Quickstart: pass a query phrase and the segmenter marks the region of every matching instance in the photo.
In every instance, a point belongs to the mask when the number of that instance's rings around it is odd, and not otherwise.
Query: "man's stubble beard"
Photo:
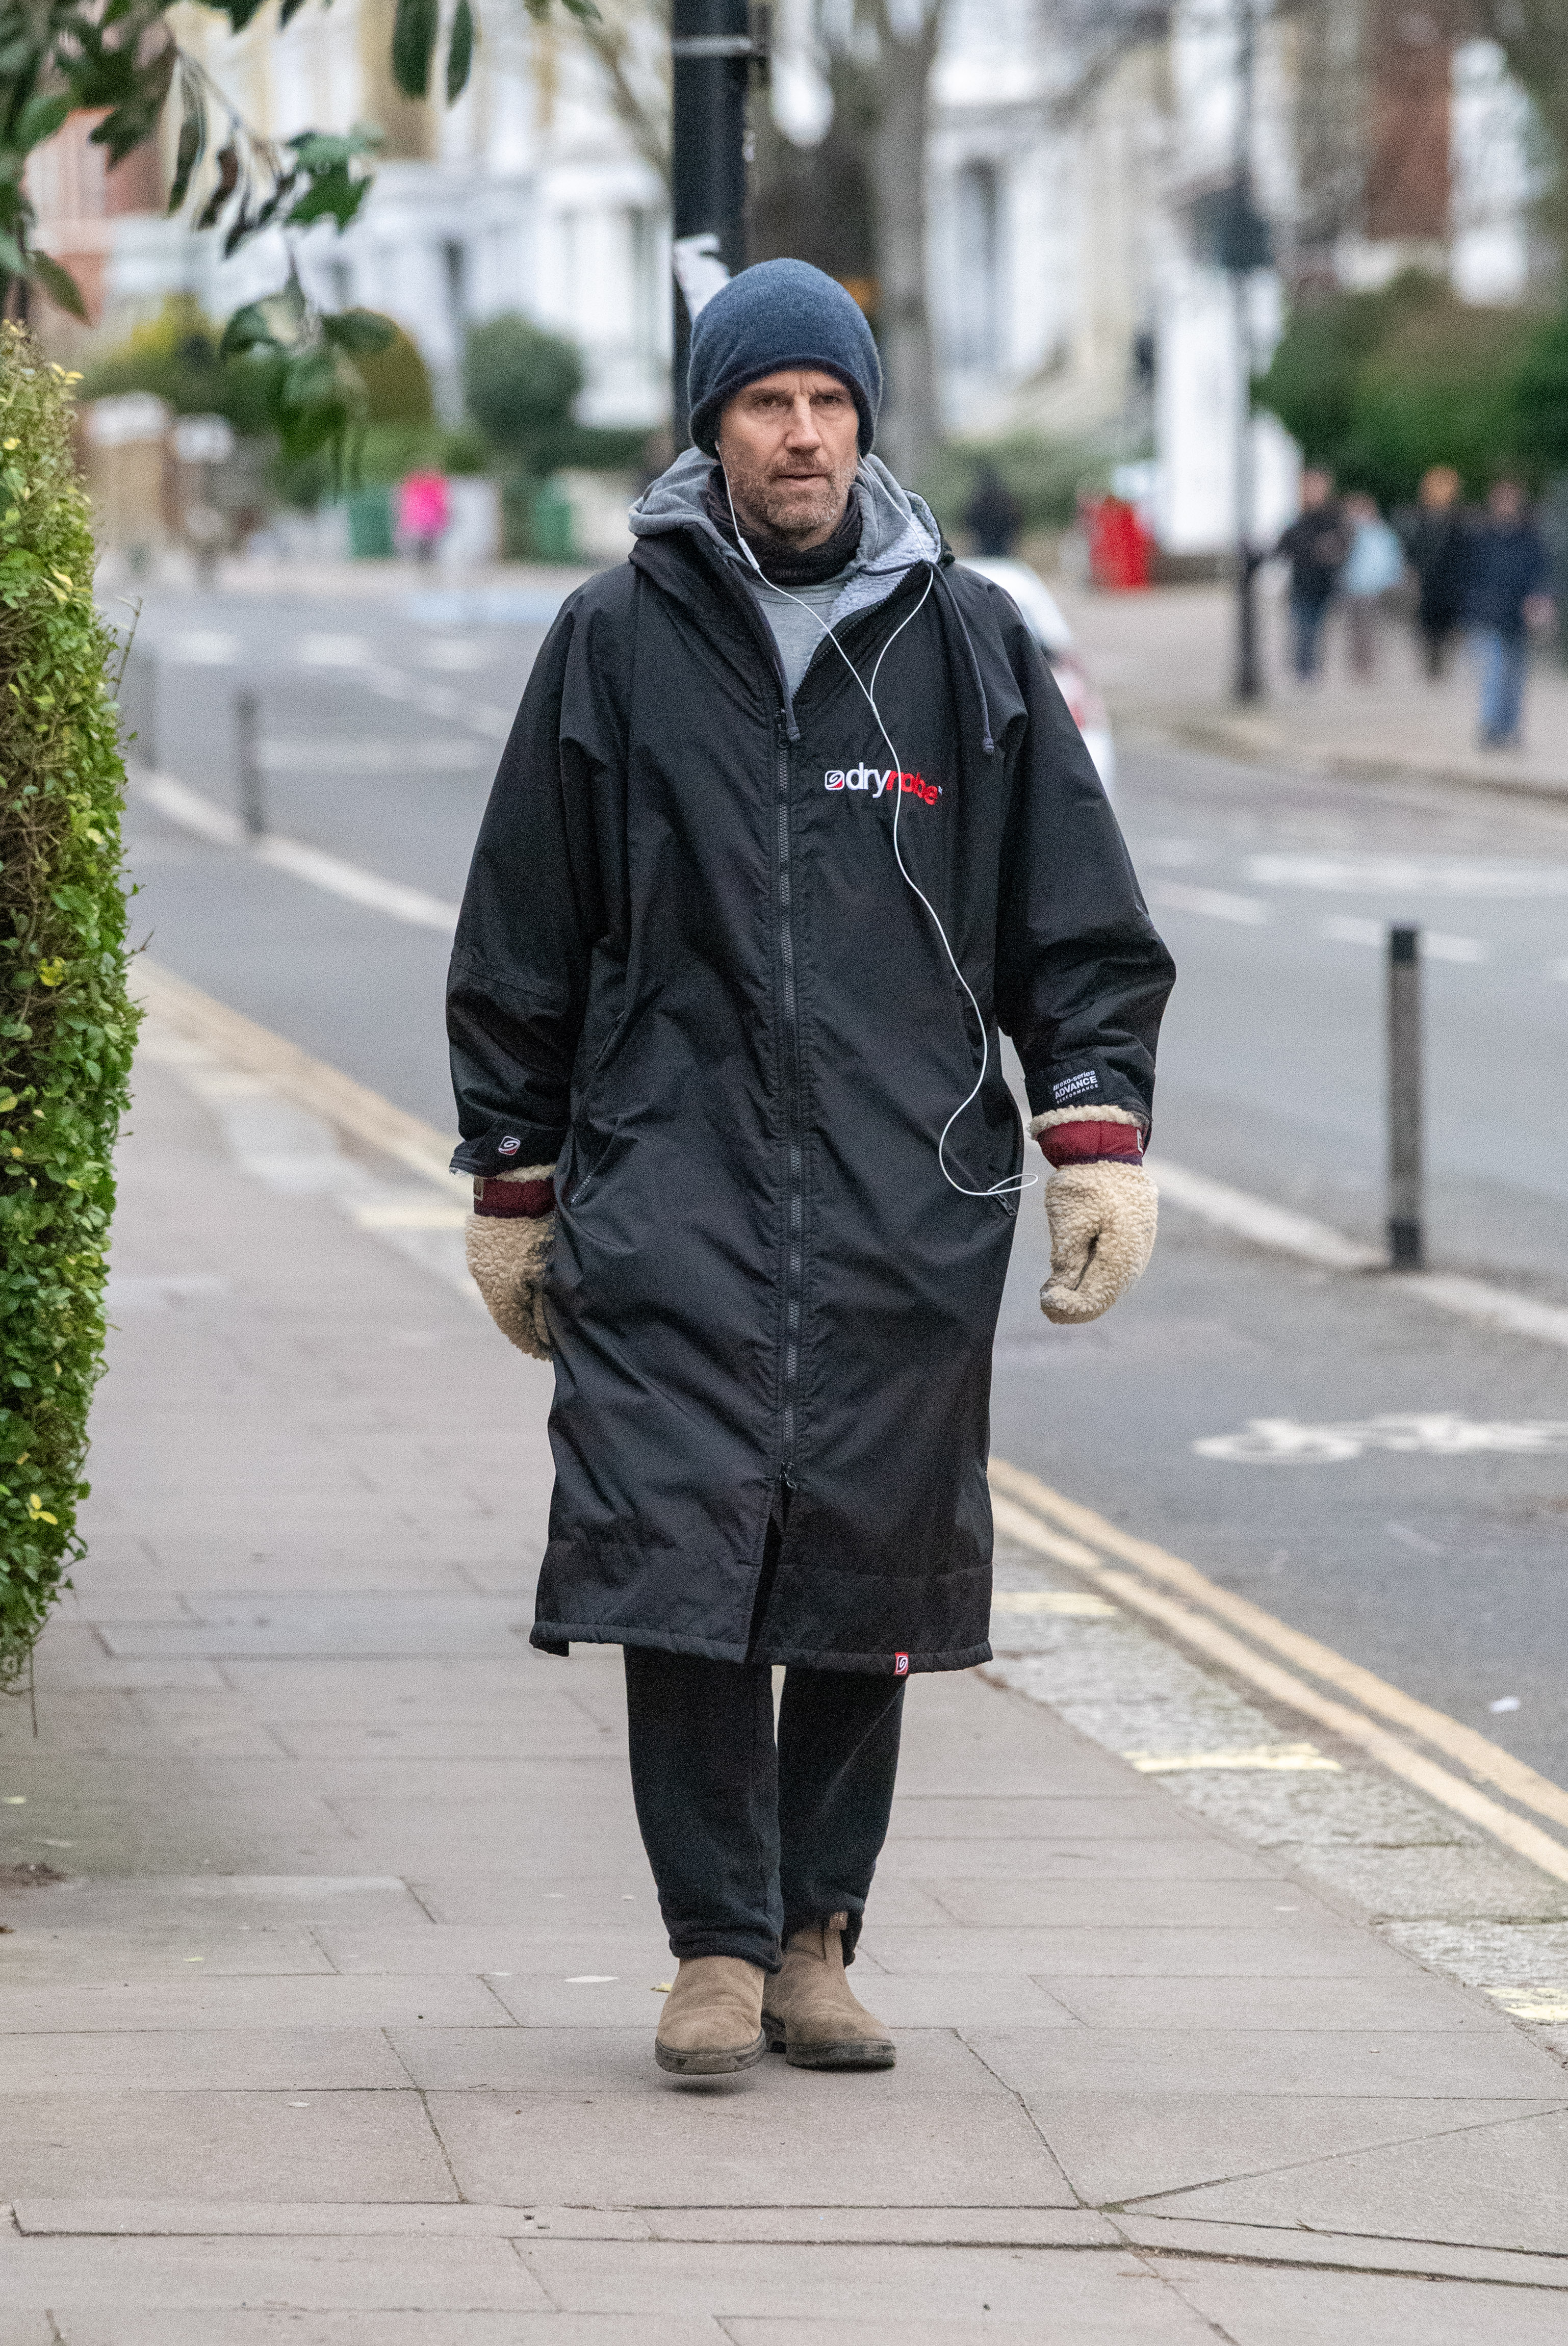
[[[850,466],[842,474],[824,474],[812,483],[775,481],[763,474],[730,478],[730,489],[741,524],[754,529],[759,525],[771,536],[790,543],[829,536],[843,518],[855,471]],[[800,493],[809,485],[818,492],[808,503]]]

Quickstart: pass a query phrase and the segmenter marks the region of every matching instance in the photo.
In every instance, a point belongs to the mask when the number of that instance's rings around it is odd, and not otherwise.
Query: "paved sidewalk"
[[[1418,674],[1409,625],[1391,617],[1386,625],[1379,671],[1369,684],[1349,673],[1339,616],[1329,617],[1324,676],[1304,688],[1288,672],[1279,580],[1267,578],[1259,595],[1268,694],[1257,709],[1240,710],[1230,699],[1236,625],[1233,592],[1227,586],[1174,587],[1131,595],[1092,594],[1052,582],[1124,735],[1154,734],[1244,760],[1369,779],[1390,777],[1471,783],[1546,798],[1568,795],[1568,673],[1553,656],[1536,657],[1527,695],[1523,746],[1516,750],[1481,750],[1477,745],[1477,685],[1471,654],[1461,643],[1454,651],[1448,678],[1434,687]]]
[[[39,1651],[37,1742],[20,1702],[0,1711],[0,2346],[1172,2346],[1222,2339],[1236,2346],[1546,2346],[1568,2329],[1568,2081],[1551,2045],[1377,1933],[1339,1891],[1118,1758],[1081,1665],[1044,1631],[1095,1613],[1023,1547],[1001,1551],[998,1666],[911,1687],[901,1793],[856,1984],[901,2039],[893,2074],[820,2077],[771,2062],[735,2082],[683,2089],[652,2066],[658,1986],[671,1974],[625,1779],[618,1654],[535,1658],[524,1642],[548,1494],[545,1375],[509,1352],[462,1288],[453,1206],[407,1170],[368,1156],[153,1023],[138,1064],[117,1245],[113,1367],[97,1411],[89,1558]],[[1218,1735],[1248,1734],[1227,1688],[1207,1680]]]

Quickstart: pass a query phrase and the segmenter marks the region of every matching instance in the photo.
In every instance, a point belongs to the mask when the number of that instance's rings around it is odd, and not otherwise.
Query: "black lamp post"
[[[693,298],[699,301],[720,277],[737,272],[745,262],[746,113],[750,65],[757,49],[749,22],[748,0],[674,0],[672,14],[673,100],[671,175],[675,271],[672,409],[677,445],[685,445],[688,435],[686,381]]]

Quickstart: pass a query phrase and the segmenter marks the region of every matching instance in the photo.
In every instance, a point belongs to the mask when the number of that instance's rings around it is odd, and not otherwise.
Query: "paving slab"
[[[8,2094],[0,2104],[0,2198],[58,2195],[66,2187],[106,2196],[266,2197],[439,2198],[453,2188],[441,2151],[417,2097],[410,2093],[316,2090],[304,2092],[122,2091],[100,2088]]]
[[[304,2310],[550,2311],[553,2300],[507,2239],[307,2236],[230,2239],[219,2234],[209,2238],[0,2239],[0,2302],[50,2308],[65,2326],[93,2310],[101,2330],[141,2309],[156,2313],[199,2308],[205,2315],[252,2306]]]
[[[382,2032],[374,2028],[205,2029],[175,2026],[158,2031],[12,2034],[0,2042],[0,2097],[21,2093],[107,2093],[136,2089],[163,2092],[203,2090],[325,2090],[405,2086],[409,2075]],[[0,2098],[0,2127],[5,2124],[6,2100]]]
[[[1461,2106],[1448,2105],[1449,2126],[1426,2129],[1423,2137],[1301,2162],[1291,2173],[1245,2176],[1184,2193],[1179,2212],[1184,2218],[1262,2225],[1296,2224],[1329,2231],[1366,2229],[1414,2243],[1433,2240],[1553,2256],[1568,2257],[1568,2106],[1544,2112],[1482,2112],[1467,2120]],[[1170,2209],[1149,2193],[1144,2202],[1154,2213]],[[1051,2135],[1049,2115],[1041,2115],[1044,2130]]]
[[[883,2090],[842,2092],[845,2077],[788,2069],[781,2059],[760,2064],[744,2092],[709,2082],[657,2098],[636,2090],[637,2050],[625,2045],[626,2089],[588,2097],[584,2087],[558,2094],[430,2093],[427,2106],[463,2196],[523,2201],[545,2196],[638,2206],[851,2205],[1015,2203],[1031,2207],[1074,2206],[1076,2198],[1031,2118],[1009,2094],[913,2089],[901,2070],[880,2074]]]
[[[472,1977],[374,1974],[355,1978],[335,1974],[192,1976],[191,1971],[164,1988],[145,1984],[20,1988],[0,2003],[0,2043],[7,2033],[56,2030],[100,2031],[283,2027],[380,2027],[427,2021],[435,2025],[504,2025],[507,2016],[480,1980]]]
[[[702,2316],[656,2318],[525,2312],[337,2311],[307,2313],[254,2309],[217,2313],[206,2309],[199,2312],[69,2316],[70,2329],[22,2333],[15,2346],[34,2346],[34,2337],[58,2346],[726,2346],[728,2334],[715,2320]],[[0,2325],[0,2346],[10,2346],[7,2333]]]
[[[991,2069],[1029,2101],[1042,2093],[1137,2090],[1144,2095],[1235,2092],[1287,2096],[1373,2095],[1411,2098],[1430,2090],[1438,2077],[1451,2104],[1473,2092],[1492,2098],[1512,2093],[1526,2103],[1568,2097],[1568,2081],[1559,2062],[1505,2025],[1497,2028],[1460,2034],[1415,2030],[1305,2032],[1288,2026],[1128,2030],[1099,2025],[1041,2035],[1031,2030],[968,2032],[968,2041]]]
[[[1561,2300],[1543,2290],[1396,2275],[1314,2274],[1309,2295],[1290,2270],[1236,2270],[1162,2263],[1157,2267],[1184,2300],[1237,2346],[1316,2346],[1327,2335],[1352,2341],[1358,2346],[1561,2346],[1565,2310]]]
[[[1207,2214],[1220,2221],[1355,2231],[1345,2211],[1359,2184],[1368,2229],[1406,2239],[1472,2237],[1441,2230],[1400,2201],[1395,2179],[1406,2165],[1424,2172],[1433,2146],[1455,2142],[1461,2168],[1496,2159],[1506,2129],[1558,2118],[1557,2111],[1506,2100],[1449,2100],[1440,2095],[1407,2098],[1187,2093],[1099,2092],[1088,2095],[1038,2095],[1030,2111],[1079,2195],[1090,2205],[1121,2208],[1129,2204],[1189,2219]],[[1346,2166],[1337,2218],[1327,2211],[1339,2179],[1329,2161],[1366,2158],[1366,2171]]]
[[[770,2325],[773,2343],[793,2336],[786,2322],[852,2322],[855,2341],[878,2333],[890,2343],[908,2336],[911,2320],[928,2325],[928,2337],[951,2336],[950,2323],[988,2320],[1034,2325],[1030,2335],[1068,2346],[1088,2339],[1110,2346],[1214,2346],[1213,2330],[1136,2256],[1129,2253],[947,2249],[729,2246],[719,2248],[655,2245],[535,2243],[525,2251],[525,2262],[564,2310],[647,2313],[713,2306],[733,2337],[746,2320]]]

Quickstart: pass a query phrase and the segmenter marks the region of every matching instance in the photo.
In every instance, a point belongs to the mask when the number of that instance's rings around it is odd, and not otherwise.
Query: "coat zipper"
[[[787,710],[781,710],[776,726],[776,763],[779,890],[779,929],[785,1033],[784,1065],[787,1148],[787,1259],[784,1367],[780,1474],[786,1485],[792,1488],[803,1292],[803,1127],[797,982],[794,943],[789,821],[789,756]]]

